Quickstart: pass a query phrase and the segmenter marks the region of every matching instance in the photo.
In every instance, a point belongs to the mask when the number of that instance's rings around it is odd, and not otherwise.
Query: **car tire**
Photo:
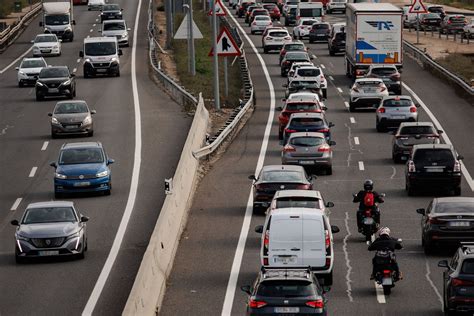
[[[376,128],[377,132],[382,133],[380,132],[385,132],[385,130],[386,130],[384,126],[382,126],[379,122],[377,125],[376,123]]]
[[[76,97],[76,88],[74,87],[73,93],[73,97]]]
[[[327,99],[327,87],[326,89],[322,89],[322,95],[324,99]]]
[[[264,55],[265,54],[269,53],[268,52],[268,49],[265,45],[263,48]]]
[[[92,137],[94,135],[94,131],[93,130],[89,132],[88,132],[87,136],[90,137]]]
[[[459,187],[454,188],[453,193],[454,196],[460,196],[461,194],[461,186],[457,186]]]
[[[398,155],[393,152],[392,153],[392,159],[394,163],[399,163],[401,162],[401,158],[400,155]]]
[[[355,107],[351,102],[349,105],[349,111],[351,112],[355,112],[356,108]]]
[[[331,272],[323,277],[323,280],[324,286],[331,286],[333,283],[333,273],[331,270]]]
[[[256,33],[253,31],[251,31],[251,35],[254,35]]]
[[[281,140],[283,139],[283,131],[279,129],[278,135],[278,139]]]
[[[63,196],[63,194],[59,192],[56,192],[55,190],[54,195],[55,199],[61,199]]]
[[[67,97],[70,99],[73,99],[74,98],[74,94],[72,91],[70,94],[69,93]]]
[[[332,170],[332,166],[328,167],[325,171],[325,174],[328,175],[332,175],[333,171]]]
[[[41,101],[45,98],[44,97],[38,94],[36,94],[36,101]]]
[[[120,77],[120,69],[117,70],[115,75],[117,76],[115,77]]]
[[[415,194],[415,190],[407,181],[406,184],[406,189],[408,196],[414,196]]]
[[[51,137],[52,139],[56,139],[58,136],[56,133],[52,132],[51,133]]]
[[[289,26],[289,24],[287,20],[285,18],[285,24],[284,22],[285,26]]]
[[[18,87],[21,88],[23,87],[23,84],[20,80],[18,83]]]
[[[21,257],[15,253],[15,262],[18,264],[23,264],[25,262],[25,258]]]
[[[331,56],[335,56],[335,52],[333,50],[329,50],[330,57]]]
[[[425,255],[429,255],[433,253],[433,248],[432,243],[430,243],[426,241],[424,241],[423,252],[424,250]]]
[[[315,42],[310,38],[309,37],[309,43],[311,44]]]

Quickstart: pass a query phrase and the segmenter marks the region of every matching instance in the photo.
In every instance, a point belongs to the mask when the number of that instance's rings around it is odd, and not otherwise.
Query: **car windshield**
[[[103,7],[103,11],[118,11],[120,10],[120,6],[117,4],[109,4],[104,6]]]
[[[380,81],[358,81],[356,84],[361,87],[365,88],[372,87],[378,87],[383,83]]]
[[[307,147],[312,147],[319,146],[325,143],[325,139],[320,137],[293,137],[295,138],[291,138],[290,143],[291,144],[296,146]]]
[[[41,78],[52,78],[69,77],[69,72],[67,68],[43,68],[40,73],[39,76]]]
[[[46,207],[42,208],[37,208],[27,209],[23,220],[22,224],[35,224],[40,223],[63,222],[73,222],[77,221],[74,211],[71,207]]]
[[[311,197],[284,197],[282,198],[278,198],[276,201],[276,208],[291,208],[295,207],[306,208],[313,208],[320,209],[320,199]]]
[[[101,56],[112,55],[116,54],[117,50],[116,49],[116,43],[114,42],[97,42],[93,43],[86,43],[85,46],[85,55],[92,56]]]
[[[371,73],[374,74],[381,76],[385,76],[394,74],[398,71],[394,68],[386,67],[378,67],[372,69]]]
[[[104,23],[103,28],[104,31],[123,30],[125,30],[125,24],[122,22],[107,22],[109,23]]]
[[[297,73],[299,76],[306,77],[313,77],[318,76],[321,74],[321,70],[318,68],[305,68],[301,69],[298,69]]]
[[[270,21],[270,17],[265,15],[259,15],[261,16],[256,16],[255,19],[257,21]]]
[[[318,24],[313,24],[312,28],[315,29],[322,29],[327,30],[329,29],[329,25],[324,23],[320,23]]]
[[[435,131],[433,127],[431,126],[409,126],[401,128],[400,133],[400,134],[405,135],[409,135],[428,134],[435,134]]]
[[[289,60],[309,60],[307,53],[301,52],[290,52],[286,55],[286,59]]]
[[[269,171],[263,172],[262,179],[263,182],[301,182],[303,181],[303,177],[301,172],[296,171],[280,170],[271,170],[273,171]]]
[[[461,271],[464,274],[474,274],[474,259],[465,259],[462,266]]]
[[[319,88],[317,81],[313,81],[305,80],[306,81],[293,80],[290,85],[290,88],[302,88],[300,87],[309,88]]]
[[[90,163],[103,163],[104,159],[103,153],[100,148],[71,148],[62,150],[60,156],[59,160],[59,164],[62,165]]]
[[[21,64],[20,68],[33,68],[46,67],[46,64],[44,60],[38,59],[36,60],[24,60]]]
[[[305,297],[312,296],[316,295],[314,288],[309,281],[287,280],[276,280],[272,281],[268,280],[268,281],[263,282],[258,286],[257,295],[263,297],[282,297],[286,298],[295,297]]]
[[[297,102],[299,103],[287,103],[285,110],[290,111],[304,111],[317,110],[318,108],[315,103],[311,102],[305,103]]]
[[[468,213],[473,214],[474,212],[474,202],[470,202],[466,201],[467,202],[462,202],[458,201],[454,202],[450,201],[452,202],[438,202],[433,210],[436,213]]]
[[[454,158],[451,150],[447,149],[418,149],[415,153],[414,160],[418,162],[430,165],[433,164],[454,164]]]
[[[287,51],[301,51],[305,49],[304,44],[288,44],[284,46],[284,49]]]
[[[300,118],[293,118],[290,125],[294,127],[298,127],[315,126],[323,126],[324,124],[323,120],[321,118],[315,117],[302,117]]]
[[[412,101],[409,99],[390,99],[384,101],[383,104],[384,107],[409,107],[412,105]]]
[[[54,35],[44,35],[40,36],[37,36],[35,40],[35,43],[55,42],[57,42],[57,37]]]
[[[86,113],[88,112],[88,108],[85,102],[67,102],[63,103],[58,103],[54,111],[55,114],[60,114],[81,113]]]
[[[439,19],[440,18],[439,14],[435,13],[429,13],[427,14],[422,14],[422,18],[430,19],[437,18]]]
[[[64,25],[69,24],[69,16],[67,15],[46,15],[45,18],[45,24],[48,25]]]
[[[283,37],[288,36],[288,33],[284,31],[274,31],[270,33],[269,36],[274,37]]]

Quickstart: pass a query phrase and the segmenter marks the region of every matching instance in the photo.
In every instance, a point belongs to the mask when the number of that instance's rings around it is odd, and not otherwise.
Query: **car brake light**
[[[285,133],[292,133],[296,132],[296,130],[287,128],[285,128]]]
[[[273,23],[271,21],[267,24],[269,25],[273,25]]]
[[[430,217],[428,220],[429,224],[440,224],[443,222],[438,219],[439,218],[434,217]]]
[[[413,107],[410,107],[410,112],[412,113],[416,113],[417,112],[417,108],[415,106],[411,106]]]
[[[297,185],[296,188],[298,190],[309,190],[311,189],[311,185],[307,184],[303,184],[301,185]]]
[[[406,136],[397,135],[396,137],[395,135],[396,139],[404,140],[407,140],[409,138]]]
[[[449,19],[447,23],[450,24],[453,22],[450,20]]]
[[[249,302],[249,307],[252,308],[258,308],[256,309],[263,307],[267,305],[268,304],[264,301],[259,301],[252,299]]]
[[[307,301],[305,304],[310,307],[320,309],[324,308],[324,304],[323,300],[319,299],[317,300],[311,301]]]
[[[461,165],[459,161],[456,161],[454,165],[453,172],[461,172]]]
[[[386,112],[385,108],[381,107],[377,109],[377,112],[380,113],[385,113]]]
[[[285,55],[286,54],[286,50],[284,49],[283,48],[280,52],[280,55]]]
[[[270,264],[268,263],[268,261],[269,263],[268,258],[264,258],[263,261],[263,265],[266,266]]]
[[[327,230],[325,230],[325,243],[326,249],[328,249],[330,245],[330,238],[329,231]]]
[[[283,151],[286,152],[294,152],[296,151],[294,147],[290,145],[286,145],[285,147],[284,145]]]
[[[416,170],[415,165],[413,161],[410,161],[408,164],[408,172],[415,172]]]
[[[329,132],[330,131],[329,128],[324,128],[319,130],[318,131],[318,132],[325,133]]]
[[[318,152],[330,152],[331,150],[331,149],[329,145],[325,144],[325,145],[320,146],[318,150]]]
[[[382,92],[386,90],[386,87],[380,87],[380,92]]]
[[[324,75],[321,75],[320,78],[322,80],[326,79],[325,78]]]
[[[356,70],[356,76],[360,76],[364,75],[364,71],[359,69],[360,70]]]
[[[269,231],[268,229],[265,233],[264,238],[264,247],[268,252],[269,246]]]
[[[454,286],[470,286],[474,285],[474,282],[466,280],[458,279],[459,278],[455,278],[451,280],[451,285]]]

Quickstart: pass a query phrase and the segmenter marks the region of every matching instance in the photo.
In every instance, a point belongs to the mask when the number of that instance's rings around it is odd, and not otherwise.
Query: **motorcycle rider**
[[[384,203],[383,195],[381,195],[375,191],[373,191],[374,184],[372,180],[368,179],[363,183],[364,190],[359,191],[354,197],[353,202],[355,203],[359,203],[359,208],[357,212],[357,221],[358,231],[362,233],[362,222],[364,213],[367,208],[371,208],[373,217],[378,226],[380,223],[380,212],[378,208],[376,203]]]
[[[376,239],[374,241],[368,248],[369,251],[386,251],[390,252],[390,257],[391,261],[390,262],[391,266],[395,272],[395,280],[403,279],[396,259],[394,251],[402,249],[403,247],[400,241],[397,239],[390,237],[390,229],[387,227],[382,227],[378,232],[379,237]],[[377,270],[376,268],[377,264],[376,260],[377,256],[377,252],[372,260],[373,266],[372,274],[371,279],[374,278]]]

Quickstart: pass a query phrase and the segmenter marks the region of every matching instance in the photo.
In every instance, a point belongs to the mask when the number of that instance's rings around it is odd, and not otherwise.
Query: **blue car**
[[[318,132],[323,134],[328,142],[331,140],[331,133],[330,128],[334,126],[333,122],[328,122],[325,117],[324,113],[310,112],[302,112],[298,113],[292,113],[290,117],[286,127],[283,133],[283,144],[285,145],[289,138],[292,133],[303,132]]]
[[[61,147],[59,157],[57,162],[52,162],[50,165],[55,168],[54,187],[55,197],[60,198],[62,194],[66,193],[83,192],[102,192],[106,195],[110,195],[112,187],[111,180],[111,171],[108,166],[114,162],[114,159],[109,159],[101,143],[99,142],[79,142],[75,143],[66,143]]]

